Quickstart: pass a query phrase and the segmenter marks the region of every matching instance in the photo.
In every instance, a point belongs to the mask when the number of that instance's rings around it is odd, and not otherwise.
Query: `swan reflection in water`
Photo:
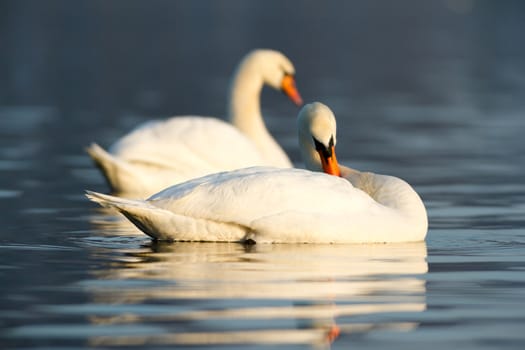
[[[84,286],[92,296],[93,302],[106,311],[90,318],[94,325],[124,325],[128,324],[156,326],[143,334],[99,336],[91,338],[92,344],[108,346],[148,344],[158,345],[297,344],[327,345],[332,341],[350,334],[371,332],[378,329],[409,331],[418,326],[413,314],[426,310],[426,289],[423,275],[428,271],[426,243],[341,245],[319,244],[271,244],[245,245],[230,243],[156,243],[145,240],[146,244],[139,248],[135,247],[121,249],[107,245],[92,247],[94,254],[106,254],[111,263],[91,272],[93,279],[86,281]],[[108,238],[116,233],[134,240],[138,231],[125,221],[116,219],[107,221],[95,220],[96,232]]]

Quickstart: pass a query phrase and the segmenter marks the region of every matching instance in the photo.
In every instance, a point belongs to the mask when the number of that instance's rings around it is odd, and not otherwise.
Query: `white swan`
[[[215,174],[192,180],[166,189],[145,200],[129,200],[88,191],[87,197],[103,206],[116,208],[144,232],[155,239],[193,241],[229,241],[334,243],[408,242],[424,240],[427,230],[427,217],[425,207],[417,193],[404,181],[395,177],[363,172],[337,165],[335,154],[335,118],[329,108],[319,103],[313,103],[304,107],[299,114],[298,123],[300,143],[306,165],[312,170],[324,170],[336,174],[341,173],[344,178],[306,170],[256,167]]]
[[[292,167],[291,163],[286,155],[268,131],[262,118],[260,107],[260,94],[264,84],[283,91],[297,105],[303,104],[295,85],[294,77],[295,70],[293,64],[280,52],[269,50],[255,50],[247,55],[238,66],[232,82],[228,109],[231,124],[215,118],[191,116],[170,118],[164,121],[150,121],[138,127],[111,146],[109,153],[94,143],[86,150],[102,171],[113,191],[137,196],[146,197],[171,185],[190,179],[221,171],[237,169],[257,165],[264,165],[280,167]]]

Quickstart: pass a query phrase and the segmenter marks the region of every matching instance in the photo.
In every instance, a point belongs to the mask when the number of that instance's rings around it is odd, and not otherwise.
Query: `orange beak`
[[[292,75],[286,74],[282,80],[281,84],[281,88],[284,93],[298,106],[300,106],[304,103],[296,87],[295,79]]]
[[[340,170],[336,157],[335,150],[335,146],[331,146],[331,154],[330,156],[326,156],[323,152],[318,152],[320,157],[323,170],[325,173],[336,176],[341,176]]]
[[[340,327],[335,324],[333,325],[332,325],[328,331],[327,338],[328,342],[331,343],[332,343],[337,339],[341,332]]]

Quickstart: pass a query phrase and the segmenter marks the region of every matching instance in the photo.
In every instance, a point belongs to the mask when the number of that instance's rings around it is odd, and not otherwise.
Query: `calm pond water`
[[[386,349],[523,349],[525,345],[525,116],[525,7],[522,2],[454,1],[413,1],[394,2],[243,1],[155,2],[48,2],[6,1],[0,3],[0,169],[0,344],[2,349],[73,349],[130,347],[140,349],[188,348],[287,349],[330,348]],[[223,114],[229,74],[241,56],[255,46],[282,49],[296,65],[299,87],[306,101],[319,100],[332,107],[338,118],[338,153],[341,162],[356,168],[399,176],[412,183],[427,205],[430,224],[427,242],[389,245],[254,245],[199,243],[154,243],[117,215],[99,209],[83,197],[84,189],[107,191],[107,186],[82,149],[94,140],[105,147],[140,122],[156,117],[190,113],[217,115]],[[265,89],[262,96],[263,110],[270,129],[295,162],[300,165],[294,127],[297,109],[279,94]]]

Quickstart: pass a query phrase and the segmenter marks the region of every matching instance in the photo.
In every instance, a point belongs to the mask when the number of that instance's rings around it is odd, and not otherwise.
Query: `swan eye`
[[[329,141],[329,148],[331,148],[335,146],[334,142],[334,138],[333,135],[332,135]]]
[[[313,138],[313,139],[315,146],[316,151],[321,154],[326,158],[330,158],[332,155],[332,146],[329,146],[328,148],[322,143],[317,140],[318,139]],[[330,145],[333,145],[333,136],[330,140]]]
[[[292,74],[290,74],[285,71],[283,71],[284,73],[282,79],[283,80],[290,79],[294,80],[294,75]]]
[[[325,149],[325,147],[322,143],[317,140],[318,139],[313,138],[314,143],[315,145],[315,149],[318,151],[323,151],[321,150]]]
[[[289,72],[285,67],[285,66],[280,65],[278,69],[284,73],[284,76],[292,76],[293,78],[294,74]]]

